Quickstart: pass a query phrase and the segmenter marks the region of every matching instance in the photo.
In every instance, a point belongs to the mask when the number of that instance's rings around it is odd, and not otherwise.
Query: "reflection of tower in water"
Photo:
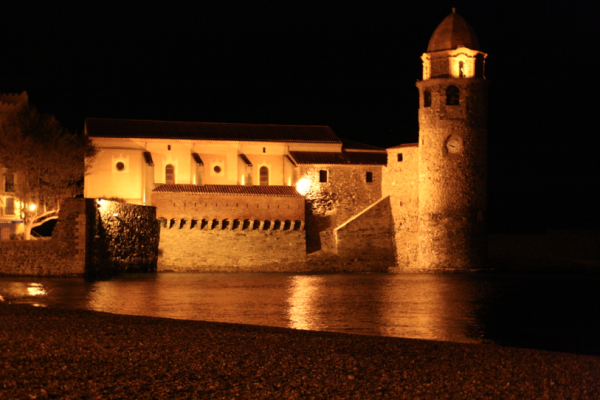
[[[476,318],[477,288],[472,281],[464,279],[460,276],[436,275],[410,275],[394,275],[386,281],[386,287],[378,293],[382,295],[381,303],[385,305],[381,311],[381,319],[379,325],[379,335],[384,336],[398,337],[472,343],[477,343],[481,341],[482,331]]]

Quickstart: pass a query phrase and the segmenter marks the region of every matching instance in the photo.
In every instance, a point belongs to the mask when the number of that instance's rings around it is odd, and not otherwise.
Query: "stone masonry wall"
[[[424,80],[417,83],[420,93],[419,126],[419,267],[430,272],[479,269],[485,266],[487,255],[485,231],[485,223],[487,216],[486,188],[487,182],[487,80],[473,78],[446,78]],[[454,85],[459,92],[459,102],[455,105],[447,105],[447,88]],[[424,107],[424,92],[430,92],[432,106]]]
[[[220,219],[279,220],[304,221],[304,199],[299,197],[255,196],[198,194],[186,193],[159,193],[152,193],[152,204],[157,208],[157,218],[174,219],[208,219]]]
[[[383,168],[382,187],[382,196],[389,196],[393,220],[393,234],[395,239],[396,257],[396,263],[394,272],[398,272],[417,268],[418,244],[418,207],[419,203],[418,192],[419,177],[418,175],[419,161],[418,148],[416,144],[410,144],[388,149],[388,165]],[[402,161],[398,161],[398,154],[402,154]]]
[[[307,250],[309,254],[321,250],[334,253],[336,247],[333,233],[334,229],[381,198],[381,187],[382,165],[323,165],[319,166],[299,165],[299,179],[305,178],[311,183],[306,194],[306,216]],[[319,170],[326,170],[328,174],[328,183],[319,183]],[[366,172],[373,172],[373,183],[366,182]]]
[[[392,211],[389,195],[372,205],[351,219],[334,230],[338,255],[343,259],[347,259],[363,264],[363,268],[375,272],[387,272],[388,268],[395,267],[395,244],[393,232],[393,224]]]
[[[62,205],[57,223],[55,227],[53,237],[49,240],[24,241],[20,240],[0,241],[0,275],[51,276],[62,276],[83,275],[85,271],[85,254],[86,230],[85,203],[83,199],[68,199]]]
[[[223,229],[223,225],[219,224],[212,229],[206,227],[202,229],[198,226],[185,221],[170,227],[162,226],[160,234],[160,241],[158,265],[158,271],[241,272],[284,271],[303,271],[306,254],[305,231],[281,227],[277,230],[264,226],[254,229],[250,227],[239,226],[234,229],[230,224],[228,228]]]
[[[20,241],[0,241],[0,275],[55,276],[87,275],[92,277],[107,276],[126,271],[155,271],[158,252],[158,239],[159,229],[154,207],[148,207],[102,200],[102,207],[93,199],[67,199],[62,205],[52,238],[48,240]]]
[[[89,232],[87,246],[87,262],[86,275],[94,277],[110,276],[125,272],[151,272],[156,271],[157,265],[159,234],[159,223],[156,218],[156,207],[144,206],[105,200],[85,199],[88,204],[87,211],[87,216],[89,223]]]

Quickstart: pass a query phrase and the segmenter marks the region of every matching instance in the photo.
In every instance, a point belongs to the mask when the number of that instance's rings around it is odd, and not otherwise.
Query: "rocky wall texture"
[[[152,193],[152,204],[157,208],[157,217],[168,219],[215,219],[220,220],[224,219],[281,220],[304,221],[304,199],[299,197],[255,196],[231,195],[220,195],[181,193],[159,193]]]
[[[86,225],[85,208],[86,204],[83,199],[67,199],[62,205],[52,238],[48,240],[40,240],[24,241],[20,240],[0,241],[0,275],[49,276],[64,276],[83,275],[85,271],[85,261]]]
[[[389,196],[392,217],[393,231],[396,253],[396,261],[393,272],[409,271],[417,267],[418,245],[418,207],[419,203],[418,192],[419,174],[418,176],[419,157],[417,144],[409,144],[388,149],[388,164],[383,168],[382,187],[382,196]]]
[[[393,230],[394,223],[389,195],[372,205],[334,230],[334,235],[336,242],[336,253],[340,258],[360,262],[374,272],[387,272],[388,268],[395,267],[396,251]]]
[[[189,224],[161,228],[158,264],[158,271],[240,272],[287,271],[303,271],[306,254],[305,232],[301,230],[237,229],[222,229],[219,225],[213,229],[200,229]]]
[[[127,271],[134,272],[142,272],[155,271],[158,253],[159,229],[154,207],[148,207],[102,200],[99,204],[95,199],[66,199],[60,210],[59,217],[50,240],[20,241],[0,241],[0,275],[62,276],[83,275],[90,277],[106,277]]]
[[[103,200],[85,199],[88,203],[87,216],[89,223],[89,232],[87,244],[87,265],[86,272],[88,276],[95,277],[110,276],[125,272],[151,272],[156,271],[160,228],[157,220],[155,207],[146,206]]]
[[[482,268],[486,262],[486,250],[485,223],[486,216],[487,122],[487,80],[472,78],[446,78],[425,80],[417,83],[420,93],[419,126],[419,243],[418,258],[419,267],[425,271],[469,270]],[[447,89],[453,85],[458,91],[458,105],[447,105]],[[424,92],[430,92],[431,106],[424,106]]]
[[[299,165],[299,179],[305,179],[310,183],[306,190],[306,216],[307,250],[310,253],[321,250],[331,252],[335,251],[334,229],[381,198],[381,187],[382,165],[323,165],[317,166]],[[319,174],[322,170],[327,172],[328,181],[324,183],[319,182]],[[372,172],[372,182],[366,182],[366,172]]]

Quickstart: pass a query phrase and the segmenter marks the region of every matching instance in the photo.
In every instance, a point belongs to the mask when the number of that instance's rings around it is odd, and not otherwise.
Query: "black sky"
[[[331,126],[338,136],[384,147],[418,140],[416,80],[421,77],[421,56],[435,27],[455,8],[476,30],[483,51],[489,54],[486,73],[490,82],[489,157],[489,200],[491,231],[527,231],[551,228],[600,228],[600,212],[597,116],[599,112],[600,31],[598,7],[591,1],[547,1],[543,2],[471,1],[229,1],[150,2],[131,1],[15,2],[0,11],[0,92],[28,91],[31,102],[42,111],[52,113],[71,129],[82,130],[85,117],[97,117],[286,124],[321,124]]]

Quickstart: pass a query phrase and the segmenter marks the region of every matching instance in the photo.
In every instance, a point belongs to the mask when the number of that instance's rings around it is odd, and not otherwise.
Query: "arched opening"
[[[263,186],[268,186],[269,184],[269,171],[267,167],[263,166],[264,167],[261,167],[259,171],[260,179],[260,185]]]
[[[175,184],[175,169],[173,165],[169,164],[168,164],[165,169],[165,180],[166,184]]]
[[[459,89],[455,86],[449,86],[446,90],[446,105],[459,105],[459,101],[460,95]]]
[[[459,78],[464,78],[465,74],[464,73],[464,63],[463,61],[459,61]]]

